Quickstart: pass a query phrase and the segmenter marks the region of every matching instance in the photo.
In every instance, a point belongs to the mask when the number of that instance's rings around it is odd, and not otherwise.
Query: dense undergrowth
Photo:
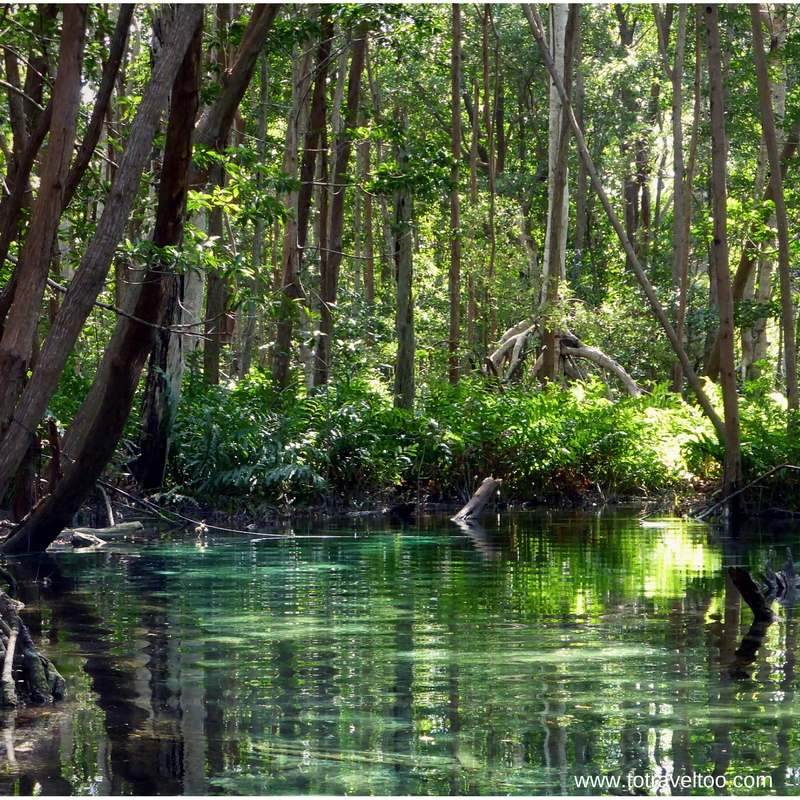
[[[672,488],[685,494],[712,484],[721,474],[722,452],[711,426],[698,411],[661,387],[640,398],[611,399],[600,381],[537,390],[491,385],[478,378],[427,388],[413,414],[394,408],[385,390],[376,382],[357,380],[332,385],[309,400],[275,395],[266,376],[256,373],[247,379],[227,386],[192,385],[186,389],[175,425],[168,483],[174,497],[188,496],[207,503],[240,498],[280,508],[304,506],[355,507],[402,498],[453,502],[467,497],[486,474],[504,479],[504,495],[515,501],[547,501],[593,497],[651,496]],[[786,413],[782,398],[752,385],[741,400],[746,475],[750,478],[797,455],[785,433]]]

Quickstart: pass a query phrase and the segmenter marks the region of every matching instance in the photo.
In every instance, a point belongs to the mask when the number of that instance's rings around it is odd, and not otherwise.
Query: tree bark
[[[658,4],[654,4],[654,10],[664,71],[672,86],[672,99],[673,182],[672,286],[675,299],[674,304],[674,313],[677,326],[680,315],[680,290],[683,278],[682,271],[685,265],[684,249],[688,255],[688,241],[685,236],[684,214],[686,210],[684,200],[686,188],[685,179],[682,119],[683,107],[683,94],[682,87],[684,70],[687,17],[687,6],[683,5],[679,7],[678,25],[673,65],[669,66],[667,51],[669,29],[664,26]],[[671,367],[672,392],[680,393],[682,382],[682,370],[679,362],[676,358]]]
[[[779,272],[781,296],[781,322],[783,333],[788,408],[792,411],[798,410],[798,392],[797,359],[793,302],[792,303],[788,219],[782,181],[775,123],[763,40],[760,4],[750,4],[753,32],[755,61],[764,140],[766,144],[770,168],[770,180],[773,190],[777,223]],[[796,422],[790,418],[790,431]]]
[[[753,238],[748,237],[745,242],[733,282],[732,291],[734,302],[741,302],[744,292],[756,260],[759,248]],[[790,160],[795,154],[800,143],[800,123],[795,123],[790,130],[780,156],[781,174],[784,178]],[[717,336],[706,367],[706,374],[715,381],[719,373],[719,339]],[[771,180],[764,192],[763,201],[767,202],[773,199],[773,185]],[[764,225],[760,222],[755,222],[751,228],[751,235],[755,235]]]
[[[498,490],[501,484],[501,480],[488,476],[483,481],[470,500],[452,519],[454,521],[466,521],[473,517],[478,516],[485,506],[492,498]]]
[[[299,280],[300,261],[303,257],[308,239],[308,231],[318,151],[324,136],[327,112],[327,89],[328,66],[334,32],[332,19],[326,14],[321,21],[321,34],[316,56],[316,69],[308,128],[304,137],[304,147],[300,171],[300,187],[296,197],[296,241],[294,245],[290,242],[285,244],[282,264],[281,295],[279,317],[277,324],[272,369],[273,383],[279,392],[285,390],[288,384],[295,303],[305,296]],[[299,86],[293,101],[299,103],[306,99]],[[299,124],[299,107],[292,112],[291,119]],[[292,146],[296,143],[300,131],[296,130],[293,135]],[[295,246],[297,253],[293,255],[285,248]],[[295,203],[291,197],[287,201]]]
[[[109,48],[109,57],[105,66],[86,134],[67,176],[62,201],[62,213],[72,199],[85,172],[99,140],[105,116],[108,108],[124,54],[134,8],[134,4],[123,4],[120,9],[114,33]],[[12,192],[4,196],[0,206],[0,263],[5,261],[10,246],[16,235],[24,197],[29,185],[29,177],[36,156],[51,124],[53,104],[52,99],[38,117],[21,156],[14,179]],[[0,327],[14,299],[18,277],[18,267],[0,295]]]
[[[729,263],[729,249],[727,237],[726,144],[724,116],[722,70],[717,5],[704,6],[710,93],[712,152],[713,237],[714,261],[716,270],[720,327],[720,367],[725,419],[725,463],[723,493],[726,497],[738,491],[742,484],[742,471],[738,398],[735,369],[734,310]],[[730,511],[737,515],[740,504],[738,495],[731,500]]]
[[[170,283],[176,279],[172,265],[161,260],[147,270],[140,285],[130,284],[133,317],[120,317],[88,395],[79,409],[64,440],[63,448],[70,465],[53,492],[38,505],[27,521],[2,544],[2,553],[43,552],[69,522],[85,500],[114,451],[129,416],[142,368],[154,342],[157,324],[161,318]],[[153,239],[157,248],[178,247],[182,241],[195,120],[198,107],[202,66],[202,12],[199,6],[177,6],[176,19],[170,26],[179,40],[183,27],[190,24],[191,41],[184,46],[185,55],[174,80]]]
[[[39,191],[35,201],[29,234],[18,265],[18,282],[15,297],[0,344],[0,372],[4,377],[0,392],[0,434],[5,432],[10,422],[16,402],[21,392],[33,352],[54,240],[63,208],[63,192],[75,140],[79,107],[87,6],[77,4],[65,6],[59,54],[59,67],[53,97],[53,118],[47,150],[45,154]]]
[[[352,44],[352,52],[347,85],[346,109],[342,129],[337,135],[332,152],[330,226],[328,232],[328,260],[321,278],[321,306],[320,333],[316,354],[315,386],[323,385],[328,382],[331,368],[333,330],[334,326],[333,311],[336,304],[343,245],[344,205],[346,187],[345,182],[352,146],[352,130],[357,122],[359,95],[365,60],[367,28],[362,22],[355,29]]]
[[[556,336],[560,280],[565,271],[568,218],[568,159],[570,131],[566,115],[566,105],[569,101],[571,87],[573,52],[576,32],[580,19],[580,4],[553,4],[552,35],[560,56],[560,62],[555,62],[558,76],[567,91],[567,99],[563,104],[555,86],[551,81],[550,153],[549,196],[548,222],[543,267],[542,306],[548,319],[544,327],[542,340],[544,351],[544,358],[541,376],[544,380],[554,381],[558,372],[559,357]],[[554,94],[558,101],[554,108]]]
[[[576,215],[574,237],[574,244],[575,256],[572,276],[573,286],[577,289],[580,283],[583,255],[587,236],[588,174],[584,162],[579,159],[576,193]],[[580,26],[576,32],[574,64],[575,78],[575,115],[581,131],[585,133],[584,112],[585,91],[581,49],[582,41]]]
[[[396,319],[397,354],[395,364],[394,387],[394,406],[413,411],[415,389],[415,350],[414,311],[412,290],[413,282],[413,244],[412,201],[411,194],[407,188],[403,186],[395,195],[394,201],[395,215],[394,225],[395,241],[395,254],[397,274]],[[398,150],[398,164],[404,164],[405,149],[402,145]],[[407,126],[407,114],[404,114],[403,124]],[[401,171],[406,172],[402,166]]]
[[[61,373],[83,325],[103,285],[112,259],[137,195],[142,173],[151,153],[153,141],[169,91],[192,36],[201,7],[186,4],[175,25],[170,40],[161,52],[130,129],[127,146],[120,162],[116,180],[109,195],[95,234],[84,255],[46,338],[27,386],[14,412],[13,422],[0,440],[0,495],[4,490],[27,448],[29,437],[41,420],[57,386]]]
[[[461,72],[461,27],[460,6],[454,2],[452,6],[451,88],[451,154],[453,162],[451,170],[450,217],[450,266],[448,279],[450,316],[449,323],[449,380],[451,384],[458,384],[460,377],[460,370],[458,352],[460,333],[460,283],[461,261],[460,204],[459,183],[461,151],[461,99],[460,94]]]

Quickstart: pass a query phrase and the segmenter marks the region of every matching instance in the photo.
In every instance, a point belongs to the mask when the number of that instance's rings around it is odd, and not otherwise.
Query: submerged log
[[[738,567],[730,566],[729,573],[733,581],[743,598],[754,614],[755,620],[759,622],[773,622],[774,616],[766,601],[764,596],[758,586],[746,570]]]
[[[64,699],[65,694],[65,681],[50,660],[38,653],[34,645],[29,632],[19,616],[18,609],[22,605],[12,599],[4,592],[0,590],[0,654],[3,663],[0,673],[0,706],[5,708],[18,706],[22,703],[39,705]]]
[[[469,501],[451,520],[457,522],[464,521],[476,516],[482,511],[488,501],[490,500],[501,484],[501,481],[490,476],[485,478],[477,490]]]

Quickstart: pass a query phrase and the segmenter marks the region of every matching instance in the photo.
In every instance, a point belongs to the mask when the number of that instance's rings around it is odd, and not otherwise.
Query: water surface
[[[752,616],[724,576],[729,563],[757,570],[771,548],[800,547],[797,526],[752,532],[743,544],[705,526],[666,521],[642,527],[632,514],[509,514],[469,533],[436,516],[403,527],[376,520],[302,530],[283,540],[173,533],[145,546],[116,544],[92,553],[59,553],[10,563],[22,581],[32,632],[67,679],[69,698],[51,709],[6,715],[0,722],[0,792],[8,794],[329,794],[514,794],[599,794],[575,783],[586,776],[619,776],[622,794],[634,776],[665,779],[695,774],[770,780],[774,794],[797,794],[800,774],[796,656],[797,624],[790,611],[770,627],[753,665],[730,669]],[[728,788],[728,793],[770,794],[769,788]],[[715,794],[702,786],[672,793]]]

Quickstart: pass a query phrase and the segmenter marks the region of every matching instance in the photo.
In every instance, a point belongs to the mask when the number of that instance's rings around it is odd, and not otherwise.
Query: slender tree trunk
[[[263,294],[264,281],[262,275],[264,261],[266,224],[263,218],[259,217],[254,226],[252,250],[252,264],[254,275],[251,284],[251,289],[256,296]],[[258,127],[258,155],[260,163],[264,163],[266,155],[267,113],[269,93],[268,61],[265,54],[261,55],[260,88],[261,94],[259,106]],[[240,377],[246,376],[251,368],[260,312],[258,305],[252,301],[247,304],[247,319],[243,339],[242,359]],[[256,187],[263,192],[264,184],[263,176],[259,173],[256,178]]]
[[[752,4],[750,8],[753,29],[755,62],[763,132],[768,154],[777,222],[779,271],[781,295],[781,324],[783,333],[788,406],[791,412],[798,410],[798,392],[797,359],[793,302],[792,304],[788,219],[781,175],[776,129],[763,40],[760,4]],[[792,419],[790,429],[797,423]]]
[[[568,221],[568,159],[570,131],[564,107],[555,85],[551,83],[551,103],[554,102],[553,92],[557,96],[556,117],[551,109],[550,147],[553,151],[549,157],[551,166],[548,223],[543,273],[542,304],[546,314],[549,318],[544,327],[542,338],[544,357],[541,375],[544,380],[554,381],[558,373],[559,350],[556,340],[557,322],[555,318],[559,299],[559,283],[565,270],[567,225]],[[566,89],[569,98],[572,73],[572,60],[575,34],[580,18],[580,5],[553,4],[551,8],[553,12],[551,31],[561,57],[560,65],[556,62],[559,77]]]
[[[140,286],[131,285],[133,314],[142,322],[120,316],[89,393],[77,414],[64,441],[64,452],[68,454],[70,466],[53,491],[36,509],[24,525],[3,543],[3,553],[42,552],[69,522],[85,500],[114,451],[128,419],[143,365],[153,343],[170,282],[176,277],[167,262],[148,269]],[[199,103],[202,45],[202,12],[199,6],[177,6],[177,19],[169,27],[192,23],[192,39],[172,87],[172,108],[169,121],[153,239],[154,245],[161,248],[179,245],[182,239],[195,118]]]
[[[724,116],[722,70],[719,32],[718,9],[716,5],[704,6],[710,93],[712,147],[713,238],[717,281],[720,324],[720,367],[725,419],[725,469],[723,491],[726,497],[738,491],[742,484],[742,471],[738,399],[735,368],[735,345],[734,310],[729,263],[729,251],[727,237],[726,147]],[[730,512],[737,515],[740,505],[738,496],[730,501]]]
[[[680,288],[683,280],[682,269],[686,261],[684,257],[684,249],[688,249],[688,243],[685,239],[684,215],[685,211],[684,194],[686,189],[685,180],[682,119],[683,109],[683,82],[687,18],[687,5],[680,5],[679,11],[674,60],[672,66],[668,65],[667,48],[670,30],[664,27],[657,3],[654,7],[664,70],[672,85],[672,100],[673,182],[672,286],[675,298],[675,313],[676,325],[680,315]],[[679,362],[676,358],[671,367],[672,392],[680,393],[682,384],[682,370]]]
[[[580,284],[583,255],[587,234],[588,176],[585,164],[579,159],[576,193],[576,218],[575,222],[574,243],[575,256],[572,277],[574,288],[578,288]],[[576,32],[575,51],[575,110],[576,118],[582,132],[585,132],[584,111],[585,92],[581,50],[582,40],[580,26]]]
[[[331,176],[332,192],[328,238],[329,253],[325,273],[321,275],[321,305],[320,334],[316,355],[315,385],[325,385],[328,381],[331,367],[333,328],[333,311],[337,298],[339,273],[342,257],[345,190],[345,183],[352,145],[351,132],[357,122],[358,108],[361,80],[365,59],[367,28],[363,23],[355,29],[352,45],[352,56],[348,75],[346,109],[343,121],[343,127],[337,137],[333,148]]]
[[[541,299],[543,303],[547,302],[548,295],[552,293],[550,275],[554,276],[557,298],[558,282],[565,268],[566,241],[568,213],[568,192],[557,190],[556,175],[561,166],[558,158],[564,158],[564,171],[561,178],[565,186],[568,179],[566,168],[566,153],[562,154],[559,150],[562,131],[562,103],[552,78],[549,82],[550,91],[548,151],[548,220],[545,238],[545,247],[542,268],[542,284]],[[551,49],[559,77],[567,90],[571,90],[570,83],[565,80],[565,41],[569,10],[569,6],[564,3],[553,3],[550,8],[551,14]],[[557,228],[553,225],[554,203],[557,191],[561,202],[561,207],[557,212],[562,223]],[[558,243],[551,242],[554,230],[558,233]],[[552,261],[553,254],[562,259],[556,263]]]
[[[471,116],[471,136],[470,159],[470,200],[473,207],[477,204],[477,170],[478,152],[480,132],[480,124],[478,111],[480,98],[478,82],[474,80],[474,97],[473,112]]]
[[[453,384],[458,383],[460,375],[458,351],[460,332],[460,282],[461,260],[460,205],[459,183],[461,151],[461,101],[460,94],[461,68],[461,28],[460,5],[453,3],[452,8],[451,86],[451,153],[453,160],[451,171],[450,217],[450,255],[449,288],[450,319],[449,332],[449,381]]]
[[[487,163],[488,169],[489,209],[488,230],[490,245],[489,263],[486,277],[484,301],[484,314],[488,317],[484,335],[487,344],[496,339],[497,319],[497,311],[494,291],[496,250],[495,210],[496,202],[495,177],[495,140],[491,104],[490,99],[493,94],[490,87],[489,48],[489,24],[491,17],[491,4],[487,3],[484,7],[482,22],[483,76],[484,111],[484,122],[489,150]],[[494,69],[497,70],[497,62]]]
[[[753,238],[764,225],[756,221],[751,228],[750,235],[745,241],[733,282],[732,290],[734,302],[740,302],[751,273],[756,261],[758,246]],[[795,123],[790,130],[780,156],[781,173],[784,177],[790,160],[795,154],[800,143],[800,123]],[[719,344],[718,339],[714,344],[706,369],[706,373],[713,381],[717,378],[719,371]],[[773,185],[771,180],[764,191],[763,202],[773,200]]]
[[[217,385],[220,381],[220,365],[222,349],[227,337],[227,320],[229,297],[228,282],[219,269],[214,268],[208,272],[206,280],[206,299],[204,329],[205,339],[203,353],[203,379],[206,384]],[[215,206],[208,211],[208,236],[213,238],[220,262],[225,260],[223,213],[221,207]],[[225,175],[222,165],[215,165],[210,174],[209,184],[212,189],[216,187],[221,188],[225,185]]]
[[[403,187],[394,196],[395,218],[394,222],[396,271],[397,277],[396,324],[397,352],[394,381],[394,405],[399,408],[413,410],[415,389],[414,358],[415,353],[414,312],[412,291],[413,279],[413,243],[412,200],[411,195],[407,188]],[[405,147],[399,146],[397,160],[398,164],[405,164]],[[403,115],[403,125],[407,127],[407,111]]]
[[[206,299],[204,333],[205,337],[203,355],[203,378],[205,383],[215,385],[220,383],[220,365],[222,350],[227,338],[227,320],[229,297],[228,281],[218,268],[213,268],[207,273],[206,286]],[[221,2],[216,4],[216,35],[218,43],[216,47],[216,69],[217,79],[221,86],[228,64],[227,42],[231,18],[231,3]],[[224,240],[223,209],[219,206],[213,206],[208,213],[208,234],[213,240],[220,261],[224,260],[225,247]],[[218,163],[212,166],[209,175],[209,181],[212,192],[215,188],[222,189],[226,183],[226,177],[223,165]],[[223,147],[227,144],[228,136],[220,141]]]
[[[291,360],[292,316],[296,313],[294,306],[306,297],[300,281],[300,261],[302,249],[299,229],[300,221],[307,230],[308,218],[307,200],[304,199],[302,211],[299,204],[299,190],[291,190],[284,196],[284,205],[289,213],[284,224],[281,270],[281,300],[273,361],[273,382],[280,391],[287,387]],[[302,53],[296,46],[293,59],[292,108],[287,127],[285,155],[283,169],[292,178],[298,175],[299,138],[308,120],[310,77],[313,49],[309,42]],[[301,235],[306,236],[305,229]]]
[[[691,225],[693,184],[697,152],[701,111],[701,52],[700,35],[701,23],[699,6],[695,6],[695,56],[694,101],[693,115],[688,162],[685,173],[685,187],[683,193],[684,207],[683,216],[683,231],[681,241],[680,262],[678,266],[680,277],[677,323],[677,333],[679,340],[683,346],[688,297],[689,252]],[[679,361],[673,374],[673,391],[678,392],[682,387],[683,369]]]

